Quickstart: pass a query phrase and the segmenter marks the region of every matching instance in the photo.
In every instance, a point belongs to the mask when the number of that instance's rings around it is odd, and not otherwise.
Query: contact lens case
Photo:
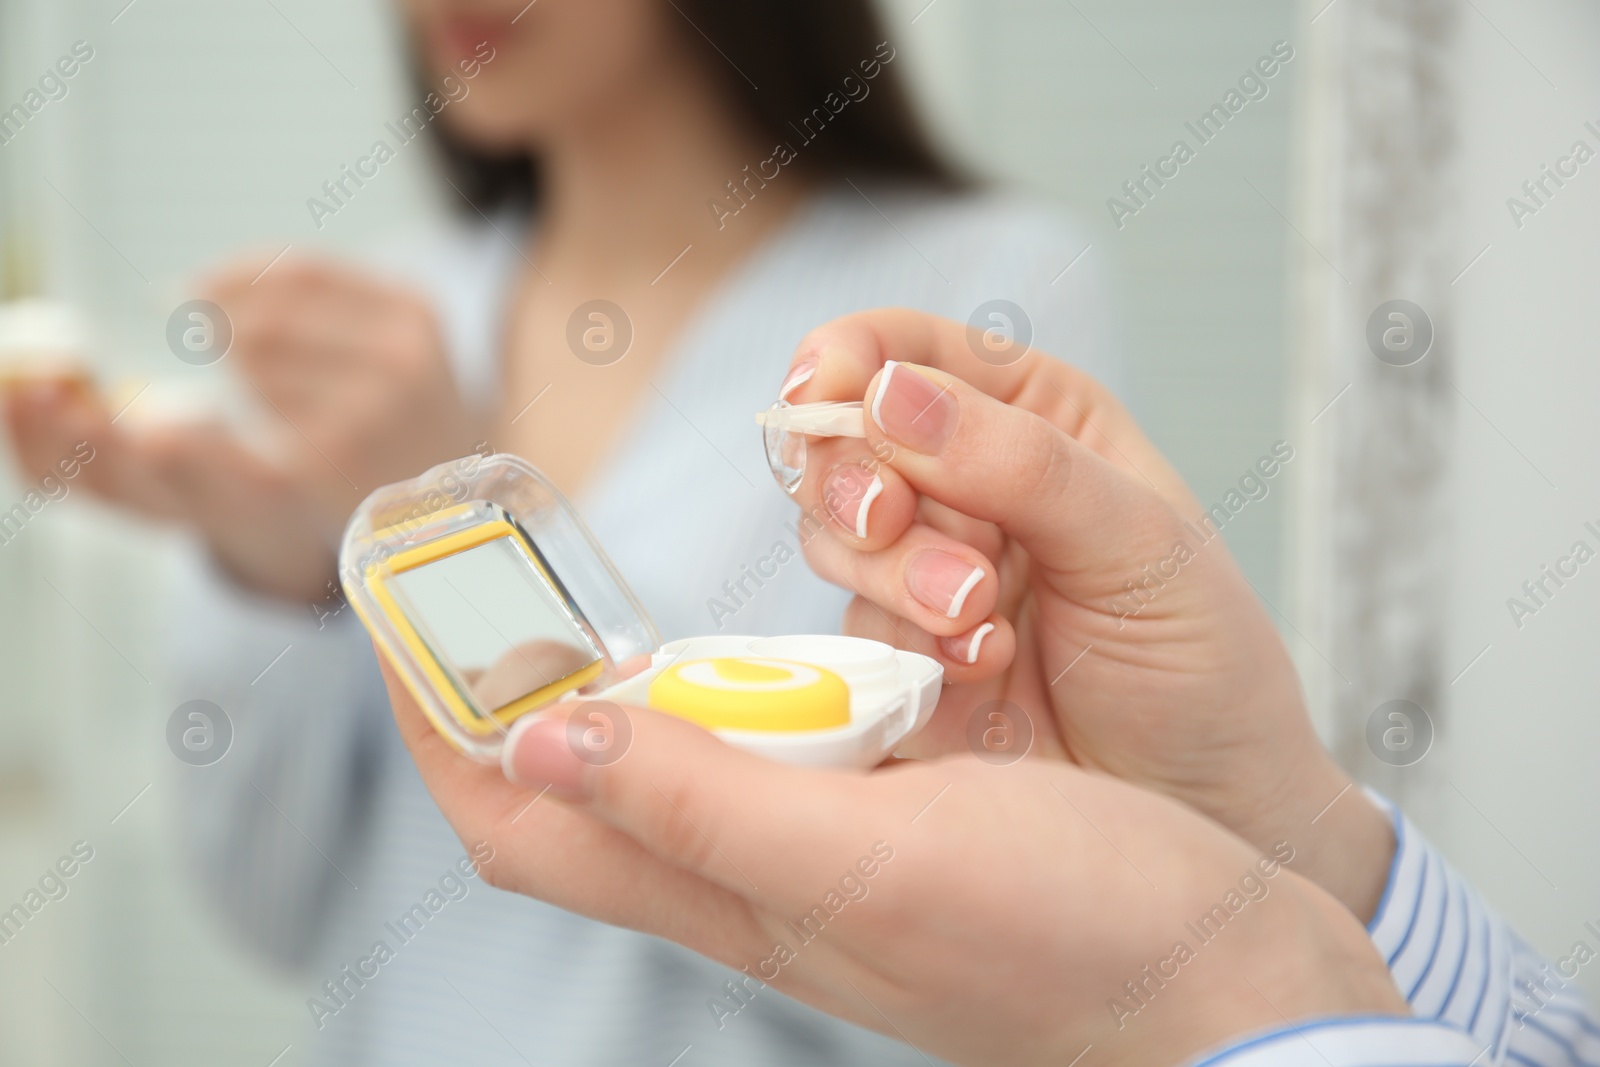
[[[646,706],[696,722],[729,743],[781,762],[814,766],[871,766],[932,717],[943,673],[936,660],[874,641],[840,636],[695,637],[664,644],[639,602],[570,503],[536,468],[514,455],[497,454],[458,459],[374,492],[357,508],[348,525],[340,549],[340,581],[348,601],[438,732],[462,753],[485,763],[497,763],[504,738],[516,719],[563,699]]]
[[[88,344],[88,331],[80,315],[70,305],[39,299],[24,299],[0,303],[0,387],[45,383],[59,383],[81,387],[88,383],[91,376],[84,359]]]

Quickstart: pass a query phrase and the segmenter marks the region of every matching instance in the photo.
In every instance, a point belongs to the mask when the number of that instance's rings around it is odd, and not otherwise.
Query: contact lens
[[[773,406],[763,427],[766,456],[773,476],[786,493],[794,494],[804,478],[807,458],[807,446],[805,434],[787,427],[782,419],[769,417],[791,407],[787,402],[780,401]]]
[[[781,487],[792,496],[804,478],[807,455],[806,436],[861,438],[865,436],[864,412],[861,402],[826,402],[798,405],[779,400],[769,409],[756,415],[757,422],[763,426],[766,451],[770,469]]]

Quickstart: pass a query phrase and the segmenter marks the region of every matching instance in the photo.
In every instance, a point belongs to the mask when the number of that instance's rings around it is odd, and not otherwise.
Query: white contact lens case
[[[59,302],[31,298],[0,303],[0,386],[38,382],[87,382],[91,375],[84,359],[88,346],[88,330],[82,318],[73,307]]]
[[[666,670],[683,670],[683,665],[727,658],[758,664],[814,666],[837,674],[848,688],[848,721],[834,726],[792,730],[746,729],[730,726],[711,726],[715,734],[738,747],[781,762],[809,766],[872,766],[884,759],[905,738],[925,726],[937,705],[942,685],[942,667],[933,659],[870,640],[843,636],[797,635],[774,637],[723,636],[690,638],[668,643],[653,655],[650,669],[598,693],[595,698],[625,704],[650,706],[649,691]],[[730,690],[729,701],[760,695],[762,682],[745,680],[746,690]],[[706,708],[706,716],[685,715],[698,721],[727,714],[719,708]],[[747,710],[752,718],[763,714],[758,705]],[[768,685],[785,683],[775,678]]]
[[[729,743],[774,760],[808,766],[872,766],[931,718],[942,684],[942,668],[931,658],[865,639],[836,636],[695,637],[663,644],[641,605],[571,505],[538,470],[516,456],[498,454],[443,463],[418,477],[378,489],[355,510],[340,548],[340,577],[347,598],[437,731],[457,749],[481,762],[497,763],[505,735],[516,720],[562,699],[650,707],[699,723]]]

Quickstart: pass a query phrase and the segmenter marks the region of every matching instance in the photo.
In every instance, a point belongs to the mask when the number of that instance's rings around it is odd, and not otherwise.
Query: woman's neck
[[[720,220],[711,203],[727,199],[727,181],[738,181],[771,151],[729,116],[726,103],[696,76],[652,80],[646,89],[569,125],[541,146],[542,174],[539,246],[541,258],[580,278],[615,279],[640,274],[647,284],[689,246],[687,275],[727,268],[781,222],[804,197],[808,187],[803,175],[786,171],[757,191],[736,219]]]
[[[647,88],[616,106],[572,117],[562,135],[546,138],[537,148],[543,167],[535,250],[538,271],[524,271],[510,330],[503,393],[508,403],[496,438],[531,458],[567,492],[579,492],[627,428],[647,396],[659,363],[672,351],[694,311],[791,212],[807,194],[805,178],[787,168],[733,218],[719,219],[707,201],[727,194],[726,183],[771,154],[727,118],[727,105],[707,92],[656,75]],[[593,363],[572,347],[572,310],[596,298],[615,302],[628,322],[629,347],[613,361]],[[543,401],[537,417],[516,422],[528,403],[548,390],[555,399]]]

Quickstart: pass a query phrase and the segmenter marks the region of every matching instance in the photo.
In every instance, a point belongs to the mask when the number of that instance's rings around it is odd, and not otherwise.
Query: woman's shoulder
[[[893,183],[850,180],[823,190],[818,197],[818,216],[840,233],[851,233],[864,247],[879,246],[898,253],[892,240],[898,234],[901,244],[915,245],[920,237],[928,246],[962,252],[987,248],[995,255],[1051,256],[1063,250],[1080,250],[1086,245],[1082,229],[1068,213],[1037,198],[1009,190],[995,188],[949,191]],[[961,263],[937,264],[959,270]]]
[[[945,191],[849,179],[823,187],[795,232],[789,255],[780,259],[796,273],[809,275],[826,287],[825,277],[832,277],[872,304],[901,303],[953,317],[962,317],[988,299],[1006,299],[1049,315],[1064,305],[1078,305],[1080,310],[1103,301],[1084,230],[1064,211],[1027,195],[1001,190]]]
[[[1110,337],[1108,300],[1099,260],[1084,229],[1066,211],[1024,194],[994,188],[951,192],[850,178],[821,188],[768,279],[773,302],[795,304],[817,321],[863,307],[901,305],[989,328],[1016,329],[1038,348],[1070,360],[1113,382],[1119,378]]]

